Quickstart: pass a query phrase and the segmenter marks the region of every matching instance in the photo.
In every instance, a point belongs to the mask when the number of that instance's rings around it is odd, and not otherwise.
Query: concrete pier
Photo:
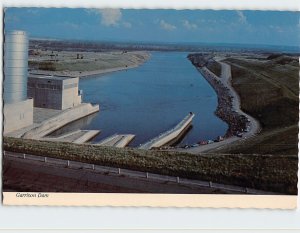
[[[84,103],[72,108],[63,111],[57,115],[54,116],[37,124],[34,125],[32,129],[28,130],[22,137],[28,139],[39,139],[43,137],[48,135],[58,129],[72,122],[89,115],[91,114],[99,111],[99,105],[93,105],[89,103]]]
[[[94,137],[100,133],[100,131],[98,130],[77,130],[72,132],[56,137],[46,137],[39,140],[53,141],[66,142],[70,142],[79,144],[87,142]]]
[[[84,130],[85,133],[80,137],[73,141],[73,143],[80,144],[80,143],[84,143],[90,140],[100,133],[100,131],[98,130]]]
[[[145,149],[158,148],[167,144],[171,141],[175,139],[181,135],[183,131],[185,131],[190,125],[195,115],[193,114],[195,113],[189,113],[184,119],[173,128],[163,133],[147,142],[139,147],[139,149]]]
[[[132,134],[115,134],[103,140],[96,144],[94,145],[106,146],[110,146],[114,147],[123,148],[127,146],[133,139],[136,136]]]

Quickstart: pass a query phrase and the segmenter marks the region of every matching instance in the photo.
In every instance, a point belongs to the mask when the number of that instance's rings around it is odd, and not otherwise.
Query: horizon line
[[[110,39],[104,39],[100,40],[92,39],[75,39],[65,38],[45,37],[40,37],[32,36],[34,37],[29,37],[29,40],[43,40],[64,41],[71,41],[78,42],[76,41],[88,42],[93,43],[91,42],[106,43],[119,43],[123,44],[128,43],[137,43],[149,45],[151,44],[158,45],[202,45],[200,44],[207,45],[228,45],[249,46],[263,46],[282,47],[299,48],[300,50],[300,45],[293,45],[273,44],[267,44],[261,43],[253,44],[249,43],[229,42],[188,42],[184,41],[180,42],[172,41],[169,42],[165,41],[139,41],[133,40],[121,41]]]

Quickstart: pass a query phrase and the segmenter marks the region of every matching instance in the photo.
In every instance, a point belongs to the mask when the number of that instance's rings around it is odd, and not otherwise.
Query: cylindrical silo
[[[5,33],[4,46],[4,103],[9,104],[19,102],[27,99],[27,88],[28,66],[28,37],[25,31],[13,31]]]

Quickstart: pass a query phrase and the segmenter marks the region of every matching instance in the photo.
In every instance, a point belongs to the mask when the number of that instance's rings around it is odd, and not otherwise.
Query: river
[[[83,129],[98,129],[102,132],[92,141],[96,142],[106,137],[116,133],[124,133],[135,134],[136,138],[131,142],[130,146],[136,146],[144,142],[173,127],[179,122],[190,112],[195,112],[192,128],[181,141],[180,145],[197,143],[200,140],[214,139],[220,135],[224,135],[228,127],[227,124],[213,114],[217,106],[217,96],[213,89],[191,63],[187,58],[188,53],[182,52],[152,52],[149,60],[139,67],[123,71],[115,72],[103,75],[97,75],[86,78],[80,80],[79,87],[83,92],[83,102],[90,102],[100,104],[100,112],[89,117],[73,123],[57,131],[54,135],[62,134],[68,130]]]

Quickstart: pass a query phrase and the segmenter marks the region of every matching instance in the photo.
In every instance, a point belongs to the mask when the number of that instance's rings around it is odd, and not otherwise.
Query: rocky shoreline
[[[223,138],[227,138],[233,136],[239,136],[243,132],[247,131],[248,123],[249,121],[245,115],[241,114],[234,110],[233,105],[233,97],[230,93],[230,89],[220,81],[221,77],[216,76],[215,74],[208,69],[205,65],[207,63],[205,58],[201,60],[198,56],[192,57],[194,56],[189,56],[188,58],[213,88],[218,96],[218,105],[215,114],[221,119],[227,123],[229,127]]]
[[[232,98],[233,98],[229,93],[229,89],[222,84],[215,75],[210,72],[207,68],[203,67],[204,68],[198,68],[198,69],[201,73],[203,76],[214,89],[216,91],[218,98],[218,105],[216,110],[215,113],[218,117],[227,123],[229,127],[224,137],[228,138],[229,137],[238,135],[240,133],[245,131],[247,127],[247,119],[245,116],[238,113],[233,110],[232,102]]]

